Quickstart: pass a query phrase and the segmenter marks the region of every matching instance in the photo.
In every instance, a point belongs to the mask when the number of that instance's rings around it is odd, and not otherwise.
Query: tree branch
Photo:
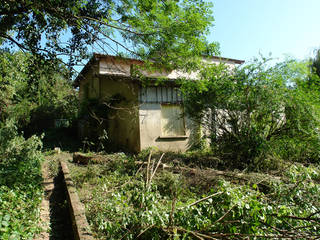
[[[130,30],[130,29],[118,27],[119,26],[112,25],[98,19],[86,16],[79,16],[75,15],[74,17],[78,19],[85,19],[89,20],[94,21],[108,27],[113,28],[118,30],[127,32],[137,35],[142,36],[146,36],[151,35],[156,33],[157,32],[147,33],[142,33]]]

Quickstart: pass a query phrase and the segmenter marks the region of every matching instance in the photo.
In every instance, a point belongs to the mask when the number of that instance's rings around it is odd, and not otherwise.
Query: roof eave
[[[95,53],[93,53],[93,55],[88,62],[81,71],[76,78],[73,84],[75,86],[73,87],[78,87],[80,84],[80,82],[84,77],[87,72],[93,64],[101,58],[118,59],[120,59],[126,61],[133,61],[137,64],[142,64],[145,62],[144,61],[136,59],[128,58],[121,57],[103,54]],[[216,56],[202,56],[205,58],[212,58],[212,59],[225,61],[232,62],[236,64],[242,64],[246,61],[230,58],[228,58]]]

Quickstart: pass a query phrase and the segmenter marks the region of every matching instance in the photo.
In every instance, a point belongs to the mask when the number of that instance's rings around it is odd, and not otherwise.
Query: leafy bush
[[[39,217],[39,205],[41,201],[41,189],[38,187],[35,189],[30,188],[26,189],[27,188],[20,189],[19,187],[9,188],[5,186],[0,186],[0,237],[5,240],[10,239],[33,239],[35,233],[39,232],[40,228],[38,223]]]
[[[197,124],[201,124],[204,128],[205,136],[210,139],[212,149],[222,161],[241,169],[247,168],[252,169],[273,168],[279,160],[310,161],[319,161],[320,138],[318,129],[319,125],[319,103],[314,92],[302,90],[300,83],[308,79],[307,64],[288,61],[268,67],[267,60],[258,61],[232,70],[223,64],[204,66],[200,74],[200,79],[196,81],[185,80],[182,84],[182,91],[184,96],[186,112]]]
[[[39,231],[39,225],[37,224],[39,217],[39,205],[41,201],[42,192],[40,168],[40,163],[42,156],[40,151],[41,145],[40,139],[36,137],[32,137],[26,140],[17,134],[17,128],[12,121],[7,121],[0,125],[0,212],[0,239],[33,239],[34,234]]]
[[[257,237],[260,239],[277,238],[285,238],[306,239],[312,236],[317,236],[320,232],[320,225],[313,220],[319,218],[319,196],[320,186],[316,182],[320,175],[319,169],[314,167],[306,167],[294,165],[284,173],[282,181],[276,181],[268,182],[271,186],[270,190],[266,193],[260,192],[257,184],[242,186],[236,186],[225,181],[221,181],[220,184],[213,192],[214,197],[200,203],[191,207],[187,207],[182,211],[177,211],[175,217],[175,223],[183,229],[181,232],[188,233],[188,231],[193,231],[200,236],[202,233],[208,236],[221,238],[226,237],[234,237],[240,239],[252,238]]]

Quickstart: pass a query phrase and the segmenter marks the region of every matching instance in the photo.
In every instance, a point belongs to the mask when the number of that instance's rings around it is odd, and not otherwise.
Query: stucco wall
[[[79,98],[80,104],[79,108],[83,107],[82,106],[82,103],[90,98],[97,97],[98,97],[99,88],[95,82],[97,82],[98,77],[96,77],[98,69],[97,64],[92,64],[94,65],[90,65],[86,72],[85,72],[81,78],[81,80],[79,83]],[[87,138],[85,137],[91,136],[92,130],[88,128],[88,123],[86,120],[80,119],[79,123],[78,124],[78,136],[82,139]]]
[[[93,65],[92,64],[85,74],[79,84],[79,97],[80,101],[83,101],[87,99],[88,98],[98,98],[99,96],[99,86],[98,69],[98,65],[96,64]]]
[[[112,142],[125,150],[129,150],[135,152],[140,151],[139,128],[138,100],[138,86],[134,84],[127,81],[122,81],[121,79],[108,76],[104,76],[100,75],[100,91],[101,97],[107,100],[114,96],[114,95],[118,94],[125,98],[124,100],[114,106],[112,113],[109,117],[108,126],[108,131],[109,138]]]
[[[90,79],[86,78],[82,80],[79,85],[79,98],[80,102],[84,101],[88,95],[89,93],[89,85]]]
[[[138,98],[138,86],[126,81],[122,81],[119,76],[115,77],[108,75],[102,71],[99,62],[97,62],[90,66],[80,82],[79,87],[79,96],[80,102],[82,102],[89,98],[105,99],[107,100],[117,94],[121,95],[125,100],[114,106],[113,114],[109,117],[108,124],[107,134],[112,143],[121,147],[125,150],[135,151],[135,152],[140,150],[139,130]],[[86,125],[79,128],[79,135],[83,137],[87,135],[93,129],[87,129]]]
[[[161,137],[161,104],[157,103],[144,103],[140,105],[139,111],[140,133],[140,141],[141,149],[145,149],[149,147],[155,147],[163,151],[184,151],[188,149],[194,143],[195,137],[195,125],[192,121],[185,117],[184,116],[185,126],[185,137]]]

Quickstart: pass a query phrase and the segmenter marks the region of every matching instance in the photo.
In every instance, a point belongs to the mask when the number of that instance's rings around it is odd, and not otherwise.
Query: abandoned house
[[[79,97],[81,102],[91,99],[109,99],[115,96],[121,96],[124,100],[119,102],[113,109],[113,114],[108,116],[106,132],[110,141],[130,151],[137,152],[150,147],[155,147],[160,150],[165,151],[185,151],[191,146],[196,136],[196,127],[188,117],[184,115],[183,103],[182,98],[179,92],[179,87],[174,80],[186,75],[178,71],[145,73],[143,75],[151,80],[160,77],[167,79],[160,84],[149,84],[146,86],[136,78],[132,76],[132,70],[134,66],[138,66],[144,64],[140,60],[116,57],[108,55],[94,54],[78,76],[75,83],[79,88]],[[222,62],[232,66],[243,63],[244,61],[233,59],[218,57],[210,57],[209,61],[213,63],[218,63]],[[80,128],[80,135],[85,135],[85,132],[91,131],[83,123]]]

